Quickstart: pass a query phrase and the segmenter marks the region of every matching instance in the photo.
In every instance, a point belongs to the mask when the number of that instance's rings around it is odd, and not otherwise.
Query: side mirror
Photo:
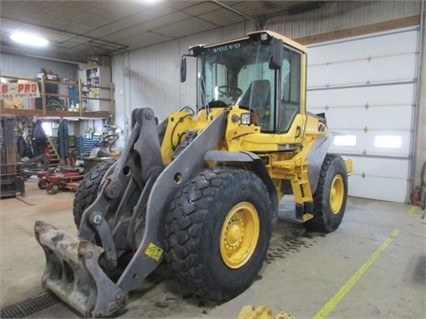
[[[181,60],[180,69],[180,79],[181,83],[184,83],[186,81],[187,69],[187,63],[186,58],[184,55]]]
[[[269,68],[273,70],[280,69],[282,65],[283,55],[283,44],[280,40],[273,38],[269,44],[270,48],[270,55]]]

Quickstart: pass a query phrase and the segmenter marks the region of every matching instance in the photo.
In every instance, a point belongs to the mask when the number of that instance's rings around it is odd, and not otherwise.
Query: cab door
[[[290,142],[299,143],[301,140],[306,118],[305,112],[306,94],[306,54],[288,47],[284,46],[283,58],[283,62],[279,73],[277,101],[277,134],[286,134]]]

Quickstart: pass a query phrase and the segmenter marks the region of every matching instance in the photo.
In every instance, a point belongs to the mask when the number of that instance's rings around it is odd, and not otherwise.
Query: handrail
[[[38,83],[40,92],[41,108],[34,107],[20,108],[6,108],[3,100],[0,100],[0,108],[1,114],[38,116],[41,117],[62,117],[95,118],[111,118],[114,113],[115,102],[114,93],[114,85],[112,82],[110,87],[88,85],[84,84],[82,80],[74,81],[60,81],[48,79],[44,76],[41,78],[33,79],[20,77],[0,75],[1,78],[18,81],[34,82]],[[59,86],[75,86],[78,91],[78,95],[51,93],[47,92],[46,84],[55,84]],[[102,101],[110,103],[110,111],[88,111],[86,107],[88,101]],[[50,98],[57,97],[59,101],[55,109],[51,109],[52,105],[48,105],[50,101],[57,101]],[[79,105],[75,109],[71,109],[71,100],[78,99]],[[99,92],[98,96],[92,96],[88,95],[95,89]],[[104,91],[110,94],[100,93]]]

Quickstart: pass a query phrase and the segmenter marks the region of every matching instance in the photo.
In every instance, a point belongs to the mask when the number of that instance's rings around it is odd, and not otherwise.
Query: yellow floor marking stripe
[[[398,235],[401,232],[398,230],[394,230],[391,234],[380,246],[367,260],[345,283],[340,289],[320,310],[314,317],[314,319],[319,319],[326,318],[335,308],[350,290],[358,281],[364,274],[374,263],[377,259],[390,244]]]
[[[417,206],[413,206],[407,211],[407,215],[411,216],[412,215],[417,211],[419,207]]]

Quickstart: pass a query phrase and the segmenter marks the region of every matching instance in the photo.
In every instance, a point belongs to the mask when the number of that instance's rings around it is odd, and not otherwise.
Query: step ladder
[[[63,163],[60,156],[55,146],[50,137],[48,137],[48,148],[49,164],[49,168],[56,168]]]

